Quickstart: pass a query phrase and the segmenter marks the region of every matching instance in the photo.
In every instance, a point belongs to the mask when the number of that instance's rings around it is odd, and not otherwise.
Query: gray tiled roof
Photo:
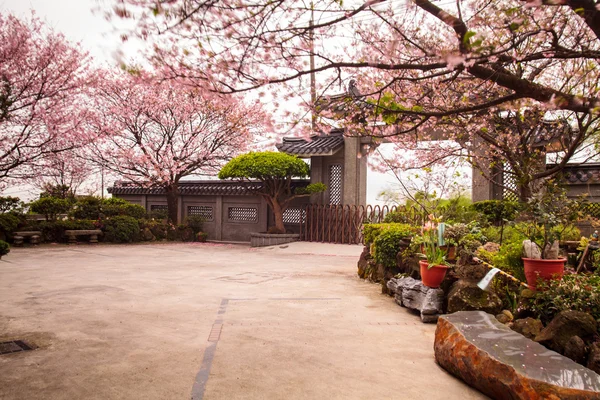
[[[276,145],[279,151],[294,155],[307,157],[312,156],[325,156],[334,154],[344,146],[343,130],[337,130],[328,135],[317,135],[311,136],[310,140],[300,138],[290,137],[283,138],[283,142]]]
[[[244,182],[215,180],[195,181],[179,181],[179,193],[183,195],[253,195],[253,191],[259,190],[263,187],[261,182]],[[148,187],[138,184],[123,182],[116,182],[113,187],[108,188],[108,192],[114,195],[165,195],[165,190],[161,187]],[[308,180],[292,180],[292,187],[304,187],[310,183]]]
[[[351,113],[361,113],[368,109],[372,109],[373,105],[367,102],[356,86],[355,80],[351,80],[349,84],[346,92],[338,94],[322,96],[316,103],[316,107],[320,114],[334,118],[342,118]]]
[[[582,164],[567,164],[562,173],[566,184],[570,185],[587,184],[596,184],[600,183],[600,163],[584,163]],[[550,168],[554,165],[548,165],[547,168]]]

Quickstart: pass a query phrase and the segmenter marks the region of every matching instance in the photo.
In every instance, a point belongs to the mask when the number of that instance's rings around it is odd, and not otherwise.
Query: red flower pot
[[[532,290],[536,290],[537,279],[548,280],[554,279],[561,280],[564,273],[564,267],[567,259],[552,259],[554,260],[538,259],[522,258],[524,265],[524,269],[527,283]]]
[[[438,288],[445,277],[447,271],[449,267],[444,265],[435,265],[428,269],[429,264],[425,261],[419,261],[420,268],[420,272],[423,284],[428,287],[434,288]]]

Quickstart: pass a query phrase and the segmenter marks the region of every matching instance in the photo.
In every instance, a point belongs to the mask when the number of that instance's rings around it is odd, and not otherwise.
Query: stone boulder
[[[511,329],[518,333],[519,333],[528,338],[533,340],[537,336],[538,336],[543,328],[543,324],[540,320],[529,317],[528,318],[520,319],[515,320],[511,327]]]
[[[556,315],[552,321],[535,337],[535,341],[540,343],[551,349],[560,353],[564,354],[566,343],[574,336],[584,339],[593,336],[597,331],[597,324],[594,318],[590,315],[586,313],[578,311],[569,310],[563,311]]]
[[[358,270],[358,275],[361,279],[365,279],[367,277],[366,275],[368,270],[369,262],[372,258],[369,249],[366,245],[363,249],[362,253],[360,255],[359,260],[357,264]]]
[[[394,296],[396,293],[398,289],[398,283],[399,279],[397,278],[391,278],[388,282],[387,280],[386,287],[387,285],[389,295]]]
[[[507,324],[513,321],[514,317],[512,313],[508,310],[502,310],[502,312],[500,314],[496,315],[496,318],[500,323]]]
[[[578,336],[574,336],[569,339],[565,345],[564,352],[563,356],[567,357],[580,364],[585,365],[588,350],[586,345],[584,341]]]
[[[441,367],[493,399],[517,399],[588,400],[600,398],[600,375],[512,331],[506,326],[498,322],[493,316],[480,311],[472,311],[440,316],[437,326],[434,344],[435,359]]]
[[[500,244],[492,242],[486,242],[482,247],[482,249],[486,251],[491,253],[495,253],[499,252],[500,248]]]
[[[589,355],[587,363],[587,368],[588,368],[596,372],[596,373],[600,373],[600,342],[595,342],[591,344],[590,349]]]
[[[142,232],[142,240],[145,241],[153,241],[155,240],[155,236],[154,235],[149,228],[145,228]]]
[[[475,282],[471,282],[463,280],[459,280],[453,284],[448,295],[448,313],[452,313],[460,311],[475,311],[480,310],[493,315],[499,314],[502,309],[502,300],[494,293],[480,289]]]
[[[436,323],[439,315],[443,313],[443,308],[444,294],[443,290],[439,289],[430,288],[422,284],[422,282],[411,277],[405,277],[397,280],[396,294],[395,299],[398,304],[409,309],[419,312],[422,322],[429,323]]]
[[[478,282],[489,272],[489,268],[481,264],[475,263],[468,263],[464,265],[457,265],[454,269],[456,275],[459,279],[474,282]]]
[[[539,246],[534,242],[530,240],[524,240],[523,243],[523,257],[533,259],[541,259],[541,250]]]

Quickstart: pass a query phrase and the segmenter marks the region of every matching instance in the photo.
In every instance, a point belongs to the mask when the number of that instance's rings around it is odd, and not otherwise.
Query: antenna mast
[[[310,4],[311,8],[311,16],[309,24],[309,31],[310,53],[310,67],[311,71],[310,76],[310,83],[311,105],[311,126],[313,134],[316,133],[316,117],[315,113],[316,97],[316,84],[315,71],[314,48],[314,32],[313,28],[314,24],[314,5],[312,0]]]

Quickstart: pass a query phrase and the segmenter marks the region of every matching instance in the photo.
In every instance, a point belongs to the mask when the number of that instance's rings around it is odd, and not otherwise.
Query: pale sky
[[[118,65],[118,51],[128,60],[139,58],[139,50],[134,42],[128,42],[125,46],[120,42],[118,32],[114,31],[112,23],[105,20],[100,11],[91,11],[101,5],[105,7],[113,4],[112,0],[0,0],[0,12],[8,11],[25,18],[33,10],[43,20],[57,31],[62,32],[69,40],[80,43],[93,56],[97,63],[107,65]],[[397,181],[392,174],[384,174],[369,170],[367,192],[367,204],[377,204],[377,195],[383,190],[387,190],[394,186]],[[5,195],[17,195],[26,201],[36,197],[36,191],[29,188],[17,187],[7,188]]]

